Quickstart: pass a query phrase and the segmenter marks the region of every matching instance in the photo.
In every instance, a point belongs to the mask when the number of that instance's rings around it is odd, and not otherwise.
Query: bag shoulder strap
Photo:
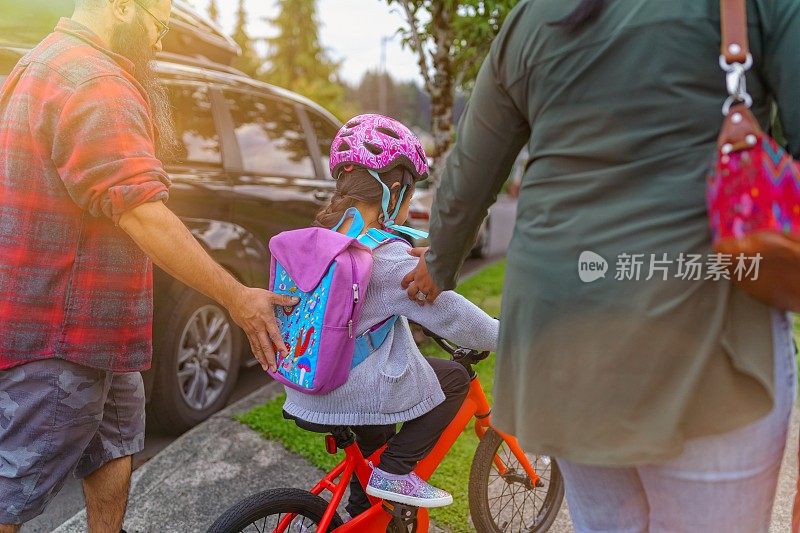
[[[396,314],[386,319],[355,339],[354,355],[351,365],[351,369],[356,367],[381,346],[399,318]],[[402,239],[399,237],[386,231],[374,228],[370,228],[366,233],[357,238],[359,242],[373,250],[386,243],[395,240]]]
[[[394,315],[371,329],[355,339],[354,354],[350,369],[353,369],[365,360],[383,344],[400,316]]]
[[[721,54],[729,65],[736,63],[745,64],[750,53],[748,36],[747,19],[746,0],[720,0],[721,18],[721,31],[722,37]]]
[[[393,240],[397,240],[401,238],[386,231],[374,228],[370,228],[367,232],[360,236],[356,239],[362,244],[373,250],[384,244]]]
[[[735,151],[751,148],[756,145],[762,133],[758,122],[749,110],[753,102],[746,85],[746,73],[751,69],[753,62],[749,48],[746,0],[720,0],[721,28],[721,45],[720,66],[726,73],[726,83],[729,96],[723,106],[723,113],[726,117],[718,139],[718,149],[725,155]]]

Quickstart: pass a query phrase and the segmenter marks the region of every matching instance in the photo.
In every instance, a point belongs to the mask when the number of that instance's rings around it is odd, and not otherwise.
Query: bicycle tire
[[[555,460],[551,460],[549,464],[550,474],[547,480],[547,486],[540,511],[535,498],[533,509],[537,512],[533,516],[531,525],[512,526],[509,530],[509,521],[498,523],[503,518],[493,515],[490,499],[490,490],[497,491],[497,486],[489,487],[495,481],[489,480],[494,468],[493,460],[504,443],[502,438],[496,431],[489,429],[481,440],[472,462],[469,481],[469,499],[470,513],[474,526],[479,533],[499,533],[507,531],[522,531],[540,533],[549,530],[557,516],[564,498],[564,482]],[[521,488],[511,494],[512,498],[519,494],[523,495],[522,513],[513,508],[508,516],[525,518],[525,509],[528,493],[535,492],[539,488],[528,489],[520,482]],[[503,495],[507,488],[514,485],[495,472],[501,481],[500,489]],[[507,455],[516,462],[509,450]],[[506,456],[506,465],[510,462]],[[522,475],[515,478],[520,481]]]
[[[319,524],[329,504],[326,500],[307,491],[291,488],[280,488],[263,491],[241,500],[224,512],[209,529],[207,533],[239,533],[245,531],[273,531],[266,526],[266,519],[272,516],[284,514],[296,514],[310,520],[312,524]],[[344,523],[336,512],[327,531],[332,531]],[[265,520],[265,526],[262,530],[256,526],[246,530],[260,520]]]

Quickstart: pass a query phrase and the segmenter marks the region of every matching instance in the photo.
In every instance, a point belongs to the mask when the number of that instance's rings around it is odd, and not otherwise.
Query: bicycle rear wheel
[[[481,533],[520,532],[544,532],[550,528],[558,515],[564,496],[564,483],[555,460],[538,456],[527,454],[528,460],[540,478],[535,487],[523,467],[497,432],[489,428],[478,446],[471,468],[469,484],[469,495],[470,511],[474,526]],[[506,466],[506,472],[501,476],[494,463],[496,457]]]
[[[240,501],[223,513],[209,529],[207,533],[261,533],[272,532],[287,515],[297,515],[286,530],[286,533],[314,533],[329,504],[325,499],[300,489],[286,488],[268,490],[251,496]],[[332,531],[344,523],[336,513],[327,531]]]

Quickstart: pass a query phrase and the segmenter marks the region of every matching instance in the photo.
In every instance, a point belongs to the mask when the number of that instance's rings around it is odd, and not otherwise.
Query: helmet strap
[[[378,173],[371,169],[367,169],[370,175],[374,177],[382,187],[382,210],[384,217],[384,223],[394,222],[394,217],[390,217],[388,210],[389,210],[389,205],[391,198],[391,193],[389,189],[386,185],[381,179]],[[397,213],[397,209],[395,215],[395,217]]]
[[[339,229],[347,219],[352,217],[353,220],[346,235],[352,238],[356,238],[361,235],[362,231],[364,230],[365,224],[362,216],[359,210],[355,206],[347,209],[340,220],[335,226],[330,229],[333,231],[338,231]]]
[[[415,238],[427,238],[428,234],[425,232],[395,224],[395,219],[399,213],[408,186],[405,185],[401,188],[396,206],[392,215],[389,215],[389,203],[391,199],[391,192],[384,182],[380,178],[377,172],[369,168],[368,171],[381,185],[383,190],[382,197],[382,210],[384,219],[383,224],[384,228],[400,232]]]

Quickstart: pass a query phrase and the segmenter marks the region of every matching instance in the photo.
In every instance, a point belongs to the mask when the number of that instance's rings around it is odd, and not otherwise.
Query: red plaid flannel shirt
[[[60,358],[86,366],[118,372],[148,369],[152,351],[152,262],[116,224],[121,214],[145,202],[167,200],[169,179],[154,151],[154,131],[147,96],[131,74],[133,67],[128,60],[109,51],[97,36],[75,21],[62,18],[54,32],[21,60],[0,90],[0,371],[34,360]]]

